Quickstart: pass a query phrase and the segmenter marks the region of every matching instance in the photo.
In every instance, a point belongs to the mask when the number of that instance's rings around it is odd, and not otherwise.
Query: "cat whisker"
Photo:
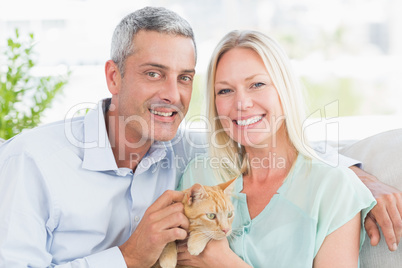
[[[193,231],[192,234],[204,234],[209,236],[213,236],[213,234],[217,233],[220,231],[212,230],[205,230],[201,231],[197,230],[199,231]]]
[[[233,241],[239,237],[239,235],[233,234],[234,233],[230,234],[231,235],[227,236],[227,238],[229,242]]]
[[[213,239],[214,235],[214,233],[210,231],[206,232],[198,232],[201,233],[205,236],[204,237],[202,236],[198,238],[200,239],[205,238],[205,240],[208,240]]]
[[[206,237],[199,237],[196,239],[192,240],[192,242],[191,242],[193,246],[197,247],[199,245],[208,243],[212,238]]]
[[[233,229],[232,230],[231,236],[232,235],[233,235],[237,236],[242,235],[243,231],[243,228],[235,228]]]
[[[235,240],[242,235],[243,231],[242,232],[242,228],[238,228],[236,229],[232,229],[232,230],[231,234],[227,236],[227,238],[229,242],[230,243],[231,243]]]
[[[221,237],[222,235],[222,231],[214,230],[210,230],[206,231],[203,233],[213,239],[218,235],[218,237]]]

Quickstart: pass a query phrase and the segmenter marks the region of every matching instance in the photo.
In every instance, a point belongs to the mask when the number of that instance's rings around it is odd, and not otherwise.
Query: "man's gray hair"
[[[178,35],[190,38],[193,40],[196,58],[197,58],[196,45],[193,31],[189,23],[184,19],[174,12],[162,7],[145,7],[134,12],[126,16],[116,27],[112,38],[111,51],[111,58],[117,65],[122,76],[124,76],[124,67],[127,57],[134,53],[135,46],[133,42],[135,34],[140,30],[153,31],[174,35]]]

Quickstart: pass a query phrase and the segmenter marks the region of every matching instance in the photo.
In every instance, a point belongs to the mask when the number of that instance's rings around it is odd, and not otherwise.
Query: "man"
[[[163,8],[152,8],[148,7],[137,11],[124,18],[116,29],[112,41],[111,60],[106,63],[105,69],[106,81],[113,98],[101,102],[96,110],[91,111],[83,118],[43,126],[17,136],[0,147],[0,267],[149,267],[155,263],[167,242],[186,238],[188,223],[180,202],[184,194],[174,191],[189,160],[198,152],[177,129],[187,111],[190,99],[196,59],[196,50],[193,32],[189,24],[176,14]]]
[[[43,126],[18,136],[2,145],[0,151],[0,267],[47,267],[53,265],[68,267],[149,267],[155,263],[167,242],[187,238],[188,219],[183,215],[182,193],[168,190],[174,190],[184,168],[195,152],[177,132],[179,125],[189,106],[195,72],[196,52],[193,32],[189,24],[176,14],[163,8],[145,8],[128,15],[117,27],[113,35],[111,58],[105,65],[106,81],[113,98],[102,102],[97,110],[91,111],[84,118]]]

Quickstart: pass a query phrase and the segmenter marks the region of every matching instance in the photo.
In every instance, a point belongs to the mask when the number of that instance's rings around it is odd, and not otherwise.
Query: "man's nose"
[[[165,80],[165,83],[163,83],[163,88],[161,88],[159,96],[163,101],[164,102],[168,104],[174,104],[180,101],[180,97],[178,85],[178,82],[176,78],[169,78]]]

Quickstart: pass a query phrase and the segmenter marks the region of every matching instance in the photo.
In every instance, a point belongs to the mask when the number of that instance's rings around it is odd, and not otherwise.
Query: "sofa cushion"
[[[396,188],[402,191],[402,129],[397,129],[375,135],[355,143],[340,150],[343,155],[362,161],[364,170],[373,175],[383,182]],[[397,267],[401,267],[402,261],[402,244],[400,244],[398,250],[394,252],[389,251],[381,232],[381,239],[379,244],[375,247],[370,245],[370,241],[367,235],[360,253],[360,268],[372,268],[385,267],[390,268]]]

